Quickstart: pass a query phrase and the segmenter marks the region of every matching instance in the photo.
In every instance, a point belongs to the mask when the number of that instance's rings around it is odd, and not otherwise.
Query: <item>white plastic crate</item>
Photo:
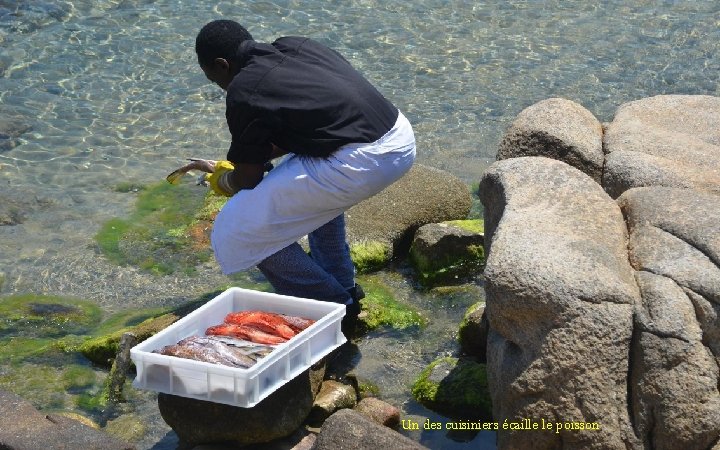
[[[237,288],[230,288],[193,312],[131,349],[131,357],[138,371],[132,386],[137,388],[242,407],[252,407],[283,385],[347,341],[341,330],[341,321],[345,314],[345,305]],[[165,355],[152,352],[191,336],[203,336],[208,327],[222,323],[228,313],[244,310],[259,310],[309,318],[317,321],[285,343],[279,345],[268,355],[249,368],[237,368]]]

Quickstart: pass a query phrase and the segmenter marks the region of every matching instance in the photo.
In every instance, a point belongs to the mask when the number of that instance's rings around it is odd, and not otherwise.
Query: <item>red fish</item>
[[[288,321],[279,314],[261,311],[242,311],[228,314],[225,318],[225,323],[248,326],[258,329],[267,333],[279,336],[289,340],[297,334]]]
[[[278,315],[283,318],[293,330],[297,333],[307,328],[315,323],[315,320],[305,318],[297,316],[292,316],[281,314]]]
[[[204,334],[209,335],[216,335],[237,337],[259,343],[266,344],[278,344],[286,342],[287,338],[271,334],[250,326],[225,323],[218,325],[209,327]]]

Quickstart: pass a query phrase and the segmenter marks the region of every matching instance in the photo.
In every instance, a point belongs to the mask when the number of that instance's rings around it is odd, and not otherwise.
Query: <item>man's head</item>
[[[236,60],[238,45],[245,40],[252,40],[251,34],[240,24],[231,20],[216,20],[207,24],[201,29],[196,38],[195,48],[200,66],[209,80],[217,84],[225,90],[236,73],[240,70]]]

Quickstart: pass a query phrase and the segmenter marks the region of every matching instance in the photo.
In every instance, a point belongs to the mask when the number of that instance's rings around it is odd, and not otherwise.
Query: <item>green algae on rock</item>
[[[143,420],[135,414],[124,414],[112,420],[108,421],[103,430],[116,437],[125,441],[131,442],[135,442],[141,439],[147,432],[147,428]]]
[[[474,275],[481,271],[485,261],[484,242],[484,224],[482,219],[473,219],[469,220],[457,220],[425,225],[418,230],[410,250],[410,260],[418,275],[418,279],[423,286],[432,288],[439,285],[456,283]]]
[[[404,329],[413,326],[425,326],[427,321],[420,314],[396,299],[390,289],[386,286],[375,276],[364,276],[359,281],[365,291],[366,297],[360,301],[363,311],[360,316],[360,325],[367,330],[372,330],[384,326],[400,329]]]
[[[89,360],[104,367],[110,367],[119,349],[119,343],[122,336],[125,332],[132,332],[137,336],[138,341],[142,341],[155,334],[178,320],[181,316],[173,312],[169,312],[155,317],[151,317],[134,326],[124,327],[96,337],[87,340],[79,346],[79,351]]]
[[[105,223],[95,237],[100,248],[107,258],[120,265],[133,265],[152,273],[163,275],[179,271],[189,274],[193,272],[196,265],[208,260],[211,254],[208,238],[212,219],[226,199],[211,195],[206,191],[188,184],[176,185],[162,182],[142,188],[137,196],[136,209],[127,219],[118,218],[112,219]]]
[[[458,340],[462,352],[467,355],[475,357],[481,362],[485,362],[486,358],[486,354],[488,327],[487,319],[484,315],[485,307],[485,301],[470,306],[466,311],[458,329]]]
[[[13,370],[5,371],[0,374],[0,388],[14,393],[33,403],[37,407],[44,409],[73,409],[77,407],[83,407],[87,410],[93,409],[97,411],[103,406],[98,400],[92,401],[92,408],[87,408],[84,401],[95,396],[100,392],[102,384],[100,374],[96,374],[92,368],[72,362],[72,358],[68,355],[64,358],[47,358],[43,361],[20,363],[13,366]]]
[[[388,244],[376,241],[357,243],[350,245],[350,254],[358,274],[363,274],[368,273],[382,269],[390,260],[391,254],[391,250]]]
[[[73,334],[85,334],[99,322],[102,313],[98,306],[90,302],[78,299],[56,296],[29,294],[22,294],[2,298],[0,302],[0,337],[7,337],[20,336],[42,338],[58,337]]]
[[[449,417],[463,419],[489,419],[492,411],[485,364],[478,363],[470,359],[462,358],[444,357],[434,361],[422,371],[412,388],[412,395],[420,403],[432,410]]]

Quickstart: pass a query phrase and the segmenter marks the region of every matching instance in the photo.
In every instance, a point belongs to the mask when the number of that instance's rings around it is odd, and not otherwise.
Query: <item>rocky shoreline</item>
[[[348,212],[349,238],[358,266],[369,272],[409,253],[421,286],[443,285],[482,271],[487,302],[472,306],[458,325],[461,358],[438,358],[418,378],[412,392],[420,403],[456,419],[488,424],[497,434],[497,448],[578,449],[653,449],[720,448],[720,171],[720,98],[705,96],[658,96],[621,105],[612,123],[602,124],[580,104],[564,99],[547,99],[522,111],[509,128],[498,148],[498,160],[482,176],[478,191],[484,208],[484,229],[452,221],[467,218],[471,203],[469,189],[449,174],[419,165],[391,189]],[[361,388],[355,378],[331,358],[297,378],[250,410],[160,394],[158,404],[163,418],[180,436],[181,448],[222,450],[231,448],[360,449],[388,445],[410,448],[425,448],[395,431],[403,420],[399,411]],[[0,447],[12,449],[30,448],[37,435],[59,444],[71,429],[78,448],[135,448],[97,430],[40,413],[10,394],[3,394],[22,414],[0,411]],[[98,346],[118,344],[117,332]],[[168,316],[161,316],[159,328],[167,325]]]

